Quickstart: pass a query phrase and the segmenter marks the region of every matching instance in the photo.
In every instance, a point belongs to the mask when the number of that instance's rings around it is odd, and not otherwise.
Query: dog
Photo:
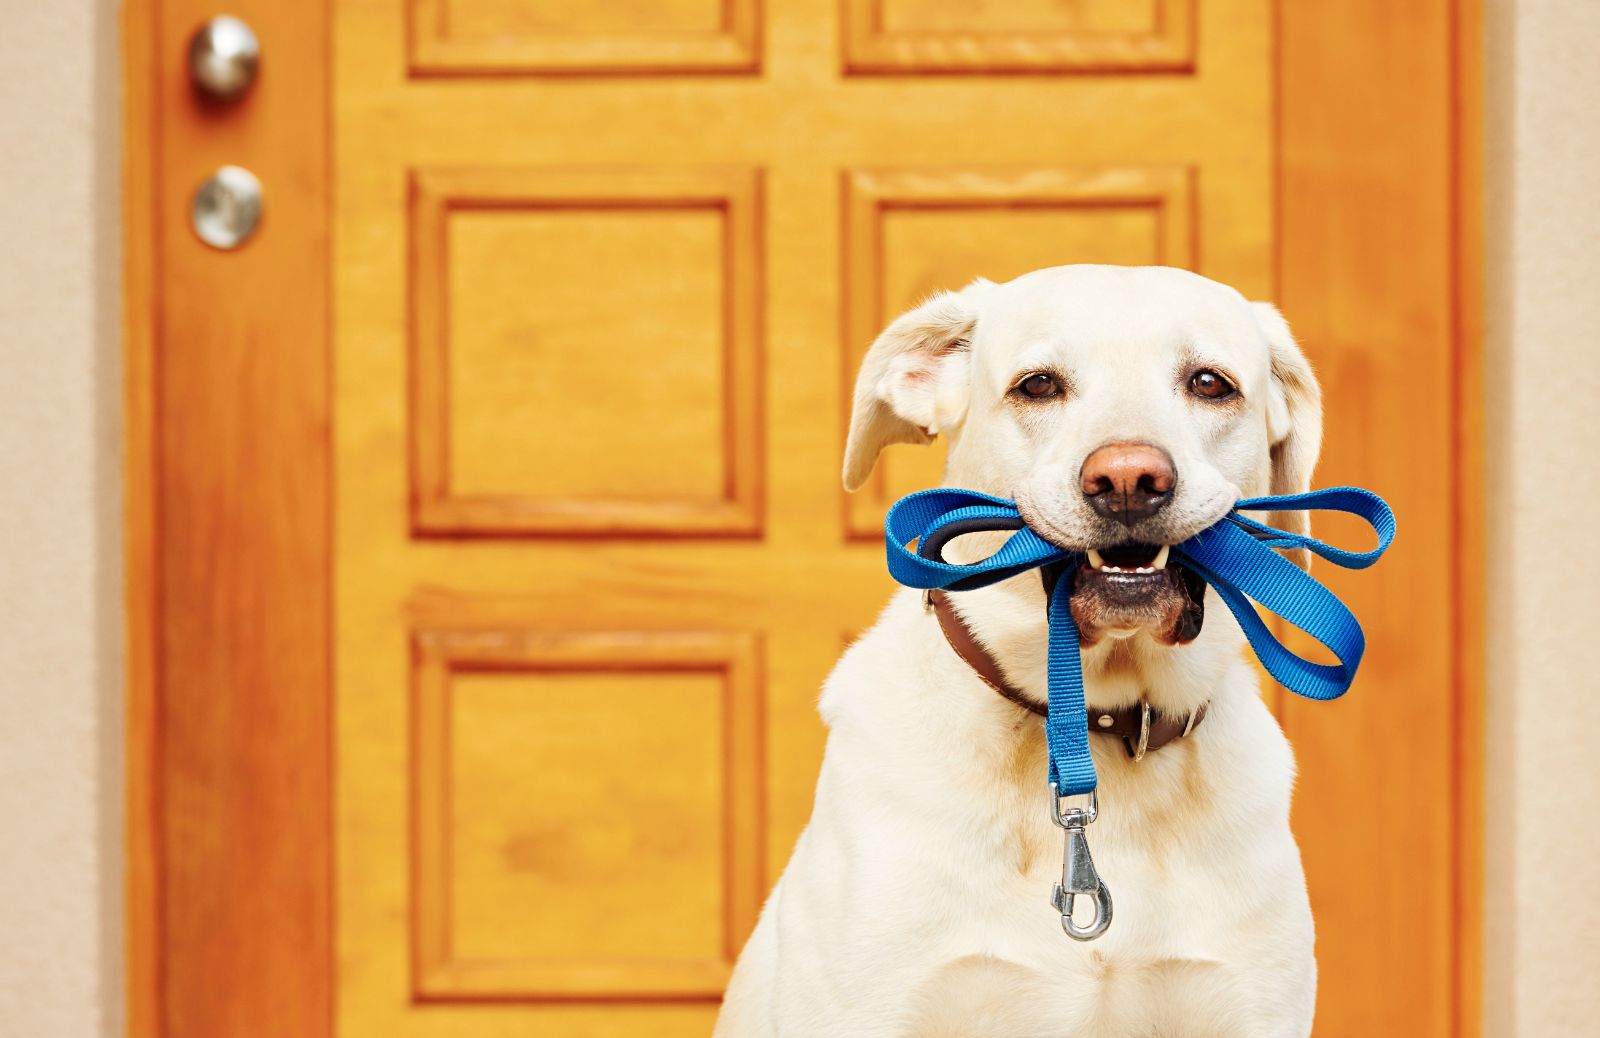
[[[1048,895],[1062,871],[1063,835],[1051,818],[1045,739],[1037,712],[1047,700],[1046,595],[1038,572],[949,596],[944,606],[1000,672],[985,678],[954,643],[921,593],[903,589],[827,678],[818,707],[829,732],[811,817],[736,964],[714,1034],[719,1038],[1299,1038],[1310,1034],[1316,986],[1313,920],[1289,815],[1294,763],[1290,746],[1264,703],[1237,624],[1217,599],[1163,550],[1218,522],[1242,497],[1306,491],[1321,443],[1321,394],[1312,370],[1278,310],[1196,274],[1172,268],[1068,265],[937,295],[892,322],[867,351],[856,384],[842,475],[848,490],[861,486],[885,445],[948,438],[946,484],[1012,498],[1035,533],[1089,557],[1074,577],[1070,607],[1080,629],[1089,720],[1145,709],[1180,736],[1137,760],[1130,740],[1090,737],[1099,783],[1099,819],[1087,829],[1098,872],[1115,895],[1114,924],[1094,942],[1069,940]],[[971,534],[948,547],[951,561],[977,561],[1004,535]],[[1270,516],[1281,529],[1308,532],[1305,512]]]

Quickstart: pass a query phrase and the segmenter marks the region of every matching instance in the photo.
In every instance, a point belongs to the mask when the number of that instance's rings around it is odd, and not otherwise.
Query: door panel
[[[414,772],[412,778],[418,997],[444,1001],[477,997],[714,999],[724,985],[727,952],[752,925],[764,887],[759,840],[761,726],[758,646],[748,637],[660,632],[564,632],[468,625],[466,611],[457,609],[454,628],[416,628],[412,635]],[[637,784],[649,789],[642,799],[630,794]]]
[[[758,66],[758,0],[647,0],[641,3],[601,4],[576,0],[406,0],[410,10],[384,12],[392,17],[409,15],[409,69],[416,76],[628,71],[746,71]]]
[[[1144,52],[1141,77],[861,75],[839,43],[839,19],[860,10],[819,0],[766,4],[759,74],[688,76],[672,61],[637,75],[550,76],[550,55],[593,72],[614,71],[593,42],[621,30],[574,8],[462,2],[425,27],[408,63],[403,11],[369,0],[336,5],[336,280],[337,498],[340,1034],[476,1034],[517,1026],[552,1034],[705,1033],[733,959],[808,812],[823,736],[813,705],[831,663],[892,592],[880,551],[882,510],[893,495],[937,482],[941,450],[897,449],[872,487],[852,500],[839,487],[846,390],[865,346],[888,319],[930,291],[1070,261],[1195,265],[1260,297],[1268,293],[1271,257],[1270,23],[1263,0],[1213,0],[1196,75],[1158,73],[1171,59]],[[1009,7],[1004,18],[950,4],[888,3],[877,39],[893,63],[971,69],[964,51],[931,50],[916,41],[969,32],[998,63],[1022,56],[1069,70],[1108,39],[1189,48],[1176,4]],[[629,32],[710,46],[689,5],[656,5]],[[433,75],[448,46],[452,78]]]
[[[750,535],[760,524],[760,407],[759,175],[750,169],[643,166],[608,170],[480,166],[413,170],[407,230],[411,254],[409,343],[413,404],[409,422],[416,528],[426,535]]]
[[[851,71],[899,72],[1030,71],[1034,72],[1105,71],[1155,72],[1190,69],[1195,61],[1196,0],[1063,0],[1059,2],[984,0],[962,3],[945,0],[843,0],[841,14],[845,22],[845,61]]]

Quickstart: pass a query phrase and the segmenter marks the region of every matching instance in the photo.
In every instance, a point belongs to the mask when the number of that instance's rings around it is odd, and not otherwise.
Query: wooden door
[[[838,481],[847,387],[864,346],[886,320],[933,290],[1065,262],[1177,264],[1282,303],[1323,372],[1330,407],[1327,481],[1363,482],[1395,499],[1405,525],[1395,562],[1347,587],[1376,644],[1354,700],[1315,712],[1280,703],[1304,776],[1296,813],[1318,916],[1323,977],[1318,1033],[1462,1034],[1462,920],[1460,729],[1422,720],[1463,695],[1463,669],[1447,625],[1412,626],[1417,608],[1451,610],[1449,580],[1413,590],[1457,560],[1468,535],[1449,516],[1461,485],[1451,204],[1454,7],[1217,0],[1104,0],[979,4],[949,0],[666,0],[622,6],[550,0],[346,0],[235,12],[262,22],[267,75],[241,110],[196,106],[171,79],[196,2],[130,7],[130,66],[153,77],[130,111],[160,149],[130,166],[129,197],[164,200],[130,222],[135,642],[134,777],[134,1021],[144,1035],[334,1034],[347,1038],[501,1035],[707,1035],[734,956],[807,817],[824,735],[813,709],[821,679],[890,593],[878,523],[889,500],[938,481],[940,449],[894,448],[869,487],[850,498]],[[267,166],[268,222],[239,255],[209,252],[176,223],[195,167],[214,157]],[[1345,68],[1404,65],[1414,82],[1369,75],[1360,100],[1394,112],[1394,126],[1354,145],[1365,107],[1331,98]],[[251,264],[262,284],[244,304],[207,291]],[[1381,227],[1350,237],[1377,190],[1393,193]],[[248,420],[274,413],[265,464]],[[1416,380],[1441,391],[1421,411],[1411,403]],[[1353,829],[1353,809],[1395,804]],[[284,358],[263,369],[247,345]]]

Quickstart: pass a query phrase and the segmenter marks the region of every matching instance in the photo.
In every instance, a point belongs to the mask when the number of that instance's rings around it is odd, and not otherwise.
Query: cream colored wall
[[[116,20],[112,4],[98,0],[0,0],[0,394],[0,1037],[87,1038],[121,1032],[120,817],[121,676],[117,480],[118,466]]]
[[[1487,6],[1487,370],[1489,545],[1488,785],[1486,1038],[1575,1038],[1600,1034],[1600,604],[1600,554],[1594,539],[1600,516],[1600,96],[1600,5],[1586,0],[1490,0]]]

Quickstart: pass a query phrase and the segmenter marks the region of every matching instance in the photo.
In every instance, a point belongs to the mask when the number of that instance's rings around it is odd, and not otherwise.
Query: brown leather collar
[[[1204,719],[1207,704],[1202,704],[1191,716],[1184,718],[1163,714],[1150,708],[1146,697],[1139,702],[1111,711],[1091,711],[1088,728],[1091,733],[1121,737],[1131,759],[1140,760],[1146,752],[1158,749],[1192,732]],[[1008,683],[998,663],[955,610],[947,593],[933,589],[926,599],[936,616],[943,634],[953,650],[983,682],[1006,700],[1041,717],[1046,716],[1048,709]]]

